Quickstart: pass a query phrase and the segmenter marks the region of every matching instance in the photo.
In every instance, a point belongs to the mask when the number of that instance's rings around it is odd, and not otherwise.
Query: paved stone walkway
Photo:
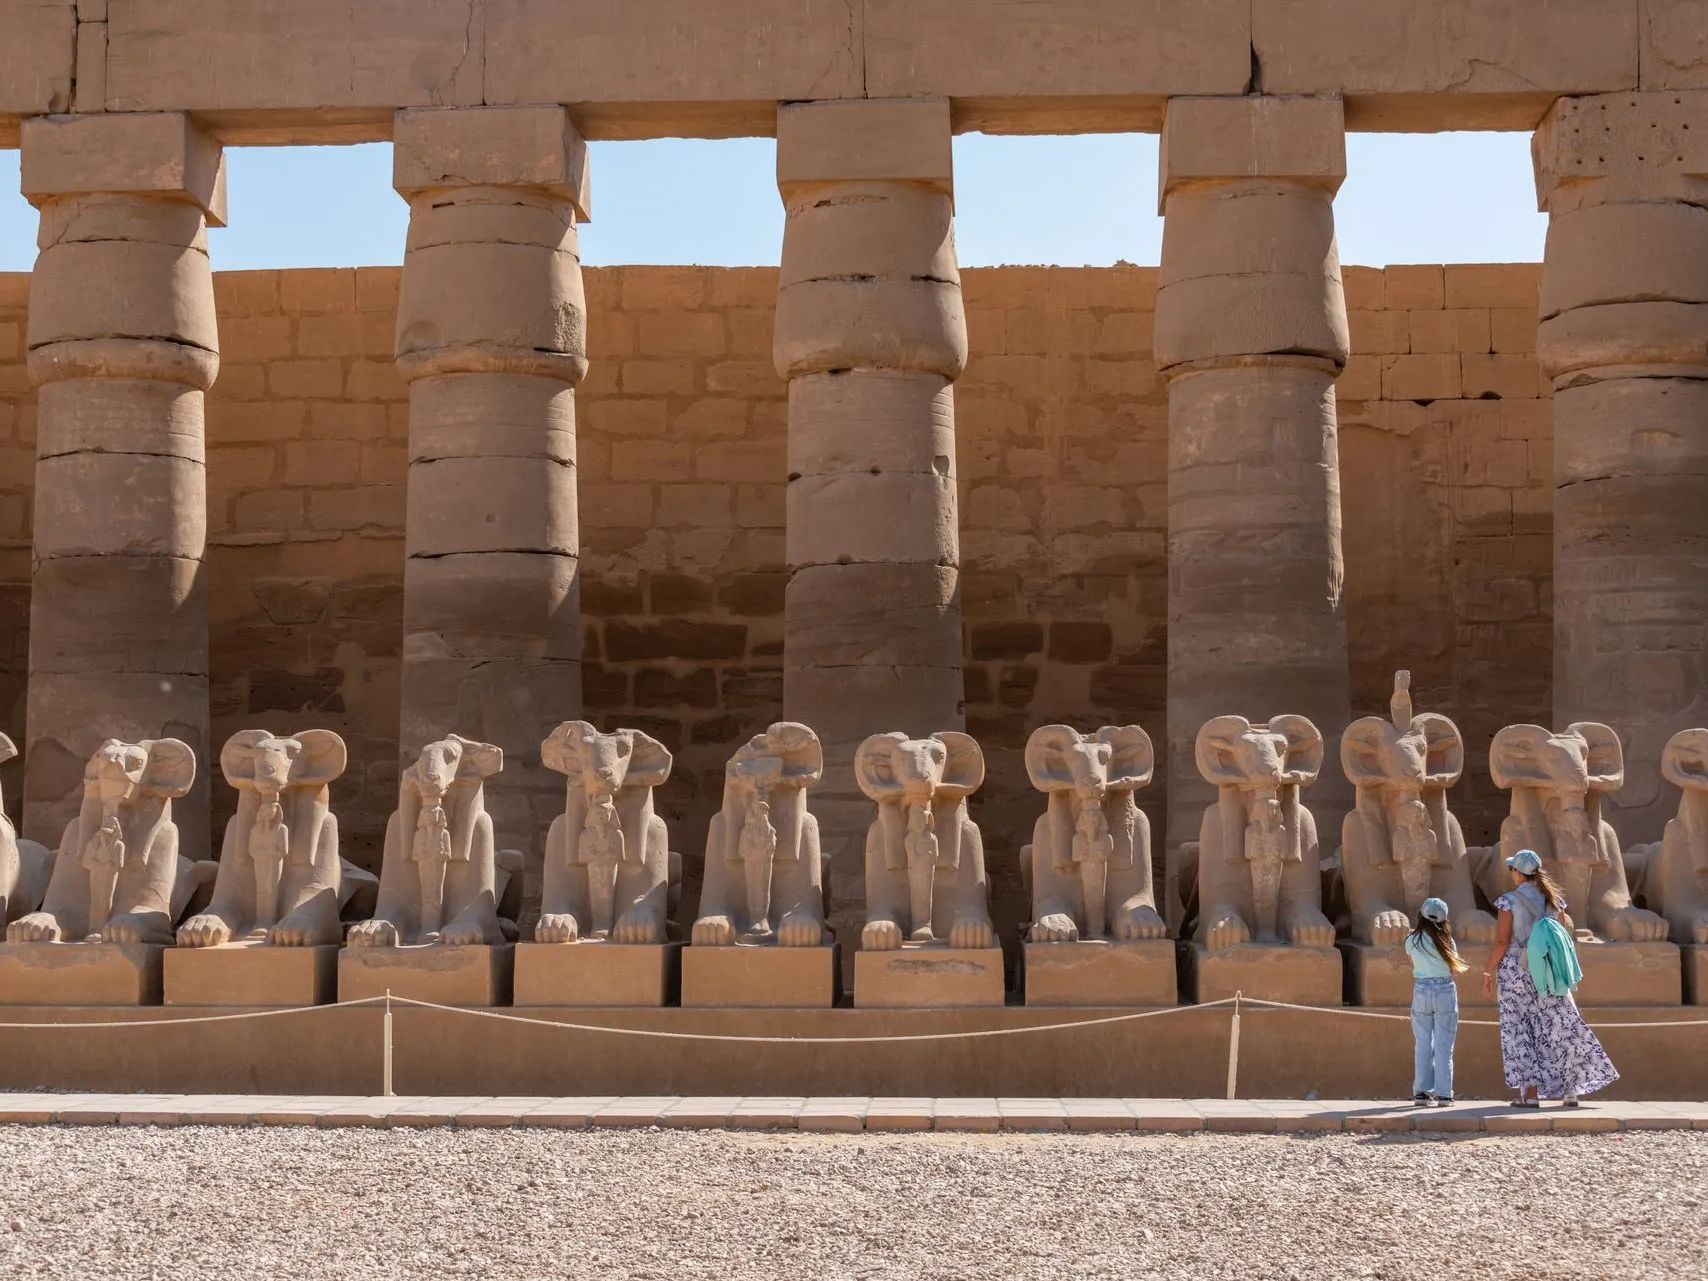
[[[1161,1100],[1108,1098],[606,1097],[389,1097],[0,1093],[0,1124],[275,1125],[338,1126],[639,1127],[765,1129],[812,1131],[1106,1131],[1259,1133],[1324,1132],[1514,1133],[1708,1129],[1708,1102],[1588,1102],[1576,1109],[1516,1110],[1502,1103],[1476,1102],[1426,1109],[1384,1101]]]

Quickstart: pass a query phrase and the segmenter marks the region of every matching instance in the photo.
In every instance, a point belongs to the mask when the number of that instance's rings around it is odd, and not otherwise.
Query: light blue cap
[[[1532,849],[1521,849],[1511,857],[1505,860],[1506,866],[1510,869],[1517,871],[1526,876],[1534,875],[1540,870],[1542,863],[1540,856]]]
[[[1425,918],[1438,923],[1445,923],[1449,917],[1449,906],[1443,899],[1436,897],[1430,897],[1423,902],[1420,908],[1420,915]]]

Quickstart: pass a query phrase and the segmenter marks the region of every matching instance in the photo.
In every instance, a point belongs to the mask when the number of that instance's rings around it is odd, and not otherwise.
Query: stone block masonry
[[[970,360],[955,392],[967,727],[985,749],[989,778],[972,804],[987,841],[995,922],[1008,941],[1026,912],[1017,855],[1040,808],[1021,759],[1030,729],[1057,719],[1084,727],[1138,721],[1160,742],[1165,732],[1167,402],[1151,356],[1155,270],[1000,268],[962,271]],[[582,704],[590,721],[646,729],[676,754],[676,769],[656,799],[687,859],[684,912],[699,901],[698,859],[729,755],[782,713],[787,387],[771,367],[776,271],[649,267],[586,270],[589,373],[577,391],[583,626]],[[332,789],[348,856],[377,869],[385,818],[396,801],[408,391],[392,365],[400,271],[381,269],[216,273],[222,368],[207,401],[211,741],[247,726],[321,725],[349,743],[351,767]],[[1382,711],[1396,667],[1410,667],[1420,699],[1458,719],[1473,760],[1453,799],[1472,845],[1492,841],[1507,804],[1478,763],[1478,749],[1506,722],[1550,720],[1552,447],[1548,390],[1534,366],[1537,266],[1344,268],[1352,353],[1338,384],[1348,631],[1354,715]],[[0,620],[0,728],[21,742],[28,651],[29,559],[37,409],[22,362],[28,276],[0,274]],[[1457,366],[1458,382],[1386,391],[1395,370],[1420,357]],[[1136,794],[1160,835],[1165,818],[1160,782]],[[1477,385],[1475,372],[1498,360],[1515,375],[1498,386]],[[230,790],[214,787],[213,832],[223,830]],[[0,770],[8,800],[22,795],[15,761]]]

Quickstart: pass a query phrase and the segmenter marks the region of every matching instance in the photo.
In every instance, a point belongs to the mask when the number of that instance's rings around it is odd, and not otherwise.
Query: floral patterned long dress
[[[1539,994],[1526,964],[1524,948],[1515,943],[1502,958],[1497,971],[1499,1024],[1506,1085],[1515,1089],[1535,1088],[1540,1098],[1559,1099],[1569,1094],[1586,1095],[1617,1081],[1619,1074],[1598,1039],[1585,1022],[1571,992],[1554,998]],[[1503,895],[1495,902],[1497,910],[1514,912],[1513,894]]]

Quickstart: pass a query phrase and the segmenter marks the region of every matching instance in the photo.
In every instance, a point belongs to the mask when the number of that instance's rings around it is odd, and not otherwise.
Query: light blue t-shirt
[[[1435,947],[1433,941],[1424,936],[1408,935],[1404,942],[1404,949],[1411,961],[1414,979],[1452,978],[1452,971]]]

